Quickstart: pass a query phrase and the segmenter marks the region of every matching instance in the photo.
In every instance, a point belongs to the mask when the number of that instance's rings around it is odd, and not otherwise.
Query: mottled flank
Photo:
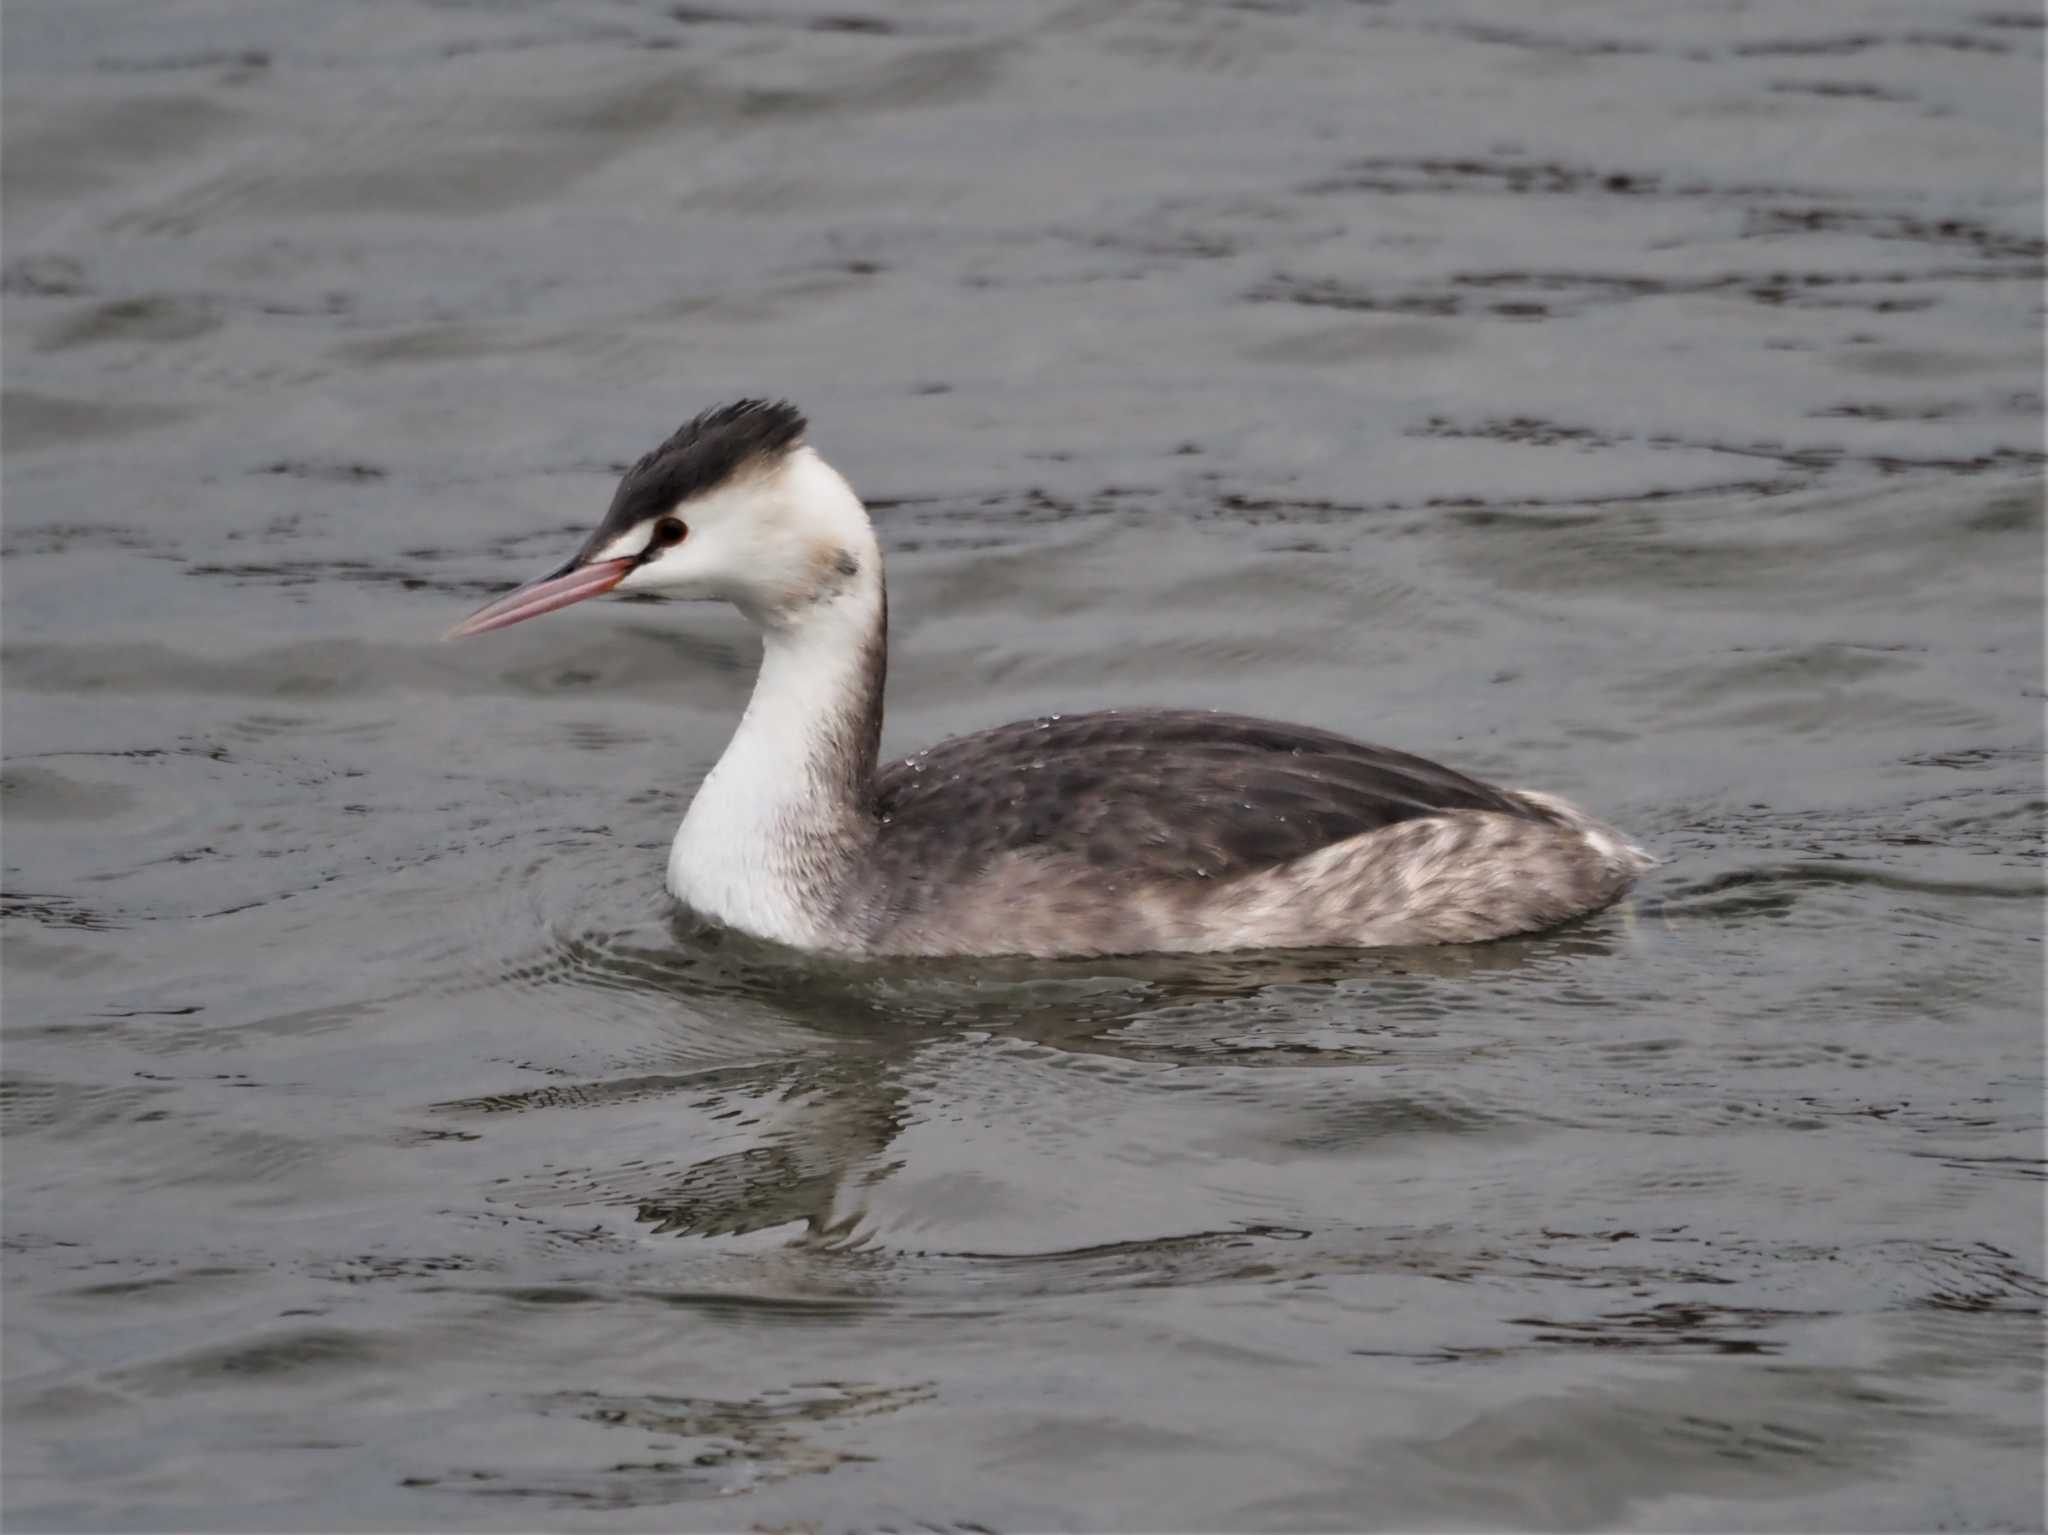
[[[623,476],[607,513],[576,558],[587,559],[639,524],[672,511],[681,503],[704,495],[742,475],[772,466],[801,442],[808,423],[793,403],[746,399],[700,414],[684,423],[672,436],[638,460]]]
[[[826,924],[846,948],[884,954],[1014,953],[1047,956],[1299,946],[1365,946],[1479,941],[1552,926],[1611,903],[1652,860],[1606,827],[1552,797],[1496,789],[1426,760],[1311,729],[1224,714],[1136,710],[1027,721],[943,743],[877,774],[872,840],[850,869]]]

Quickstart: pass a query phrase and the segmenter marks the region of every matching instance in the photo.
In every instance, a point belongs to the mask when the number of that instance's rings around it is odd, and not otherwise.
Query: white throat
[[[886,659],[886,600],[880,554],[864,511],[836,473],[812,457],[824,477],[808,487],[817,495],[796,499],[818,512],[816,534],[844,549],[858,569],[815,597],[773,614],[750,612],[763,625],[763,658],[749,703],[727,747],[697,792],[673,841],[667,883],[673,896],[708,917],[761,937],[811,948],[836,948],[834,918],[874,836],[870,796]]]

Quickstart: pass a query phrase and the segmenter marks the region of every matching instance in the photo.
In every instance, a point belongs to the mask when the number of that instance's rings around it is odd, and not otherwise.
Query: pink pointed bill
[[[623,558],[576,566],[568,571],[531,582],[487,604],[445,633],[444,638],[451,640],[479,634],[514,624],[602,594],[616,587],[635,566],[633,558]]]

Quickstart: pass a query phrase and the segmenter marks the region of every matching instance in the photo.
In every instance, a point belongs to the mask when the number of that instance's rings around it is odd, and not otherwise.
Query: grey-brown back
[[[944,901],[1006,855],[1033,852],[1068,866],[1087,865],[1112,889],[1227,880],[1275,867],[1365,832],[1454,810],[1481,810],[1541,822],[1551,817],[1531,802],[1427,760],[1307,727],[1205,711],[1134,710],[1039,718],[949,740],[879,770],[874,786],[878,826],[870,873],[895,918],[912,917]]]

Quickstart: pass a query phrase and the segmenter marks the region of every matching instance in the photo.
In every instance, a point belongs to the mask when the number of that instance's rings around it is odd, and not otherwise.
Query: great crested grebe
[[[878,767],[887,653],[887,603],[880,547],[861,500],[804,441],[805,419],[791,404],[746,400],[697,416],[625,473],[602,523],[563,567],[488,604],[450,632],[450,639],[496,629],[615,589],[728,600],[763,630],[764,653],[752,697],[726,749],[692,801],[673,842],[666,883],[676,899],[715,922],[803,949],[858,955],[1065,955],[1471,942],[1542,929],[1612,903],[1654,859],[1602,824],[1550,795],[1492,787],[1424,759],[1295,725],[1196,710],[1111,711],[1031,719],[946,741]]]

